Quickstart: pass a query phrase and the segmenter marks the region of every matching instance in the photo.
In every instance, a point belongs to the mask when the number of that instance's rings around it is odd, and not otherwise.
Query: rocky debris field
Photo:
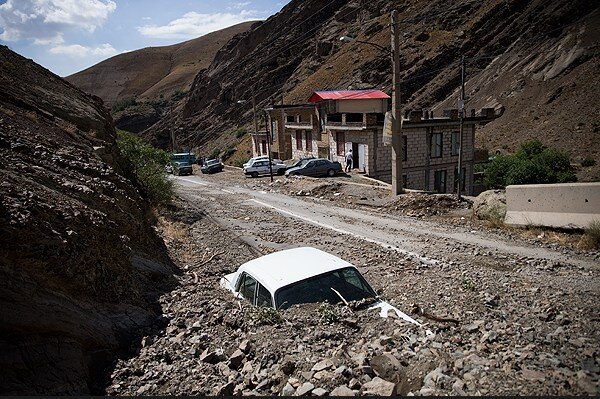
[[[488,254],[484,248],[450,248],[447,239],[430,243],[440,253],[450,254],[445,263],[427,264],[386,248],[248,205],[240,195],[204,193],[202,188],[180,188],[181,200],[161,217],[160,231],[173,259],[178,259],[182,274],[177,288],[160,298],[165,328],[141,340],[136,356],[117,362],[106,392],[111,395],[213,394],[234,395],[448,395],[553,395],[598,394],[600,366],[598,330],[600,320],[597,309],[599,271],[565,264],[544,264],[514,255]],[[373,309],[352,310],[339,304],[311,304],[280,311],[253,308],[218,285],[220,277],[237,269],[243,262],[273,251],[298,246],[314,246],[353,262],[385,300],[424,323],[421,328],[392,317],[382,319]]]

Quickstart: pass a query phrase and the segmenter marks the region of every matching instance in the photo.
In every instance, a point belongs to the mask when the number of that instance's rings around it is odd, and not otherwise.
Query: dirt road
[[[154,334],[144,337],[137,354],[118,363],[112,373],[108,394],[250,394],[254,395],[293,394],[336,395],[407,393],[418,395],[446,394],[501,395],[597,394],[599,389],[600,353],[598,301],[600,290],[597,255],[514,242],[486,232],[363,209],[349,209],[315,196],[290,196],[275,192],[263,181],[242,178],[238,171],[229,170],[219,175],[176,177],[180,199],[169,216],[176,225],[159,228],[166,243],[181,268],[180,287],[161,298],[164,325]],[[248,260],[275,250],[309,245],[332,253],[355,264],[383,298],[425,324],[422,329],[399,320],[383,319],[368,311],[349,312],[344,306],[302,306],[265,316],[218,286],[218,279]],[[412,312],[417,306],[432,316],[456,319],[457,323],[441,322]]]

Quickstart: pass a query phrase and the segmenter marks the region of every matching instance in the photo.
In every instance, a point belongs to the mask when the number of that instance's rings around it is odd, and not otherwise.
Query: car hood
[[[287,169],[287,172],[291,172],[298,171],[304,169],[301,167],[295,167]]]

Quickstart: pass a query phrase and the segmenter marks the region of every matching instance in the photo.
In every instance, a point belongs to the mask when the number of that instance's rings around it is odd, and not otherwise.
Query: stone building
[[[270,127],[273,134],[273,156],[285,159],[313,156],[345,163],[345,155],[352,149],[354,170],[383,181],[391,182],[391,147],[383,144],[384,117],[389,108],[389,96],[378,90],[353,90],[349,91],[319,91],[310,96],[308,104],[274,106],[268,109]],[[457,110],[445,110],[442,116],[435,117],[431,111],[420,110],[405,112],[402,122],[403,158],[403,188],[448,193],[455,192],[457,187],[457,173],[460,121]],[[463,193],[473,194],[474,139],[476,126],[487,123],[501,115],[503,108],[498,115],[493,109],[483,109],[477,115],[473,109],[463,120]]]

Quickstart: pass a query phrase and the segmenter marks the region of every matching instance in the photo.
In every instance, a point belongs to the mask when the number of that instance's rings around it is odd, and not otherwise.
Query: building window
[[[446,191],[446,170],[440,170],[434,172],[434,190],[438,193],[445,193]]]
[[[459,153],[459,146],[460,142],[459,139],[459,132],[452,132],[451,139],[451,154],[454,155],[458,155]]]
[[[306,151],[311,152],[312,150],[312,132],[310,131],[306,131]]]
[[[458,168],[454,168],[454,192],[456,192],[458,187],[458,182],[459,178],[458,173]],[[464,191],[466,186],[465,187],[466,177],[466,168],[462,167],[462,174],[461,179],[462,181],[461,190]]]
[[[289,123],[294,123],[295,121],[295,116],[293,115],[286,115],[286,122]]]
[[[341,123],[342,121],[342,115],[341,113],[338,113],[334,114],[328,114],[327,117],[327,121],[328,123],[331,122]]]
[[[299,122],[302,123],[306,123],[310,122],[310,115],[306,115],[300,114],[299,117]]]
[[[443,141],[443,134],[441,133],[435,133],[431,135],[431,140],[430,157],[433,158],[442,157]]]
[[[273,120],[271,124],[271,133],[275,136],[277,136],[278,130],[278,122],[277,120]]]
[[[383,125],[385,121],[385,114],[383,113],[377,113],[376,116],[376,124],[379,125]]]
[[[261,147],[262,151],[261,154],[267,154],[267,145],[266,140],[262,140],[261,143]]]
[[[296,136],[296,149],[298,150],[302,150],[302,131],[298,130],[297,130],[295,134]]]
[[[407,175],[405,174],[403,175],[402,176],[402,186],[403,188],[407,188],[407,184],[408,180],[407,179]]]
[[[407,147],[407,136],[402,136],[402,142],[403,156],[402,160],[405,161],[407,161],[407,152],[408,154]]]
[[[362,123],[363,121],[363,114],[361,113],[347,113],[346,116],[346,122],[349,123]]]
[[[346,155],[345,154],[345,133],[343,132],[337,132],[336,135],[336,145],[337,155],[342,156]]]

